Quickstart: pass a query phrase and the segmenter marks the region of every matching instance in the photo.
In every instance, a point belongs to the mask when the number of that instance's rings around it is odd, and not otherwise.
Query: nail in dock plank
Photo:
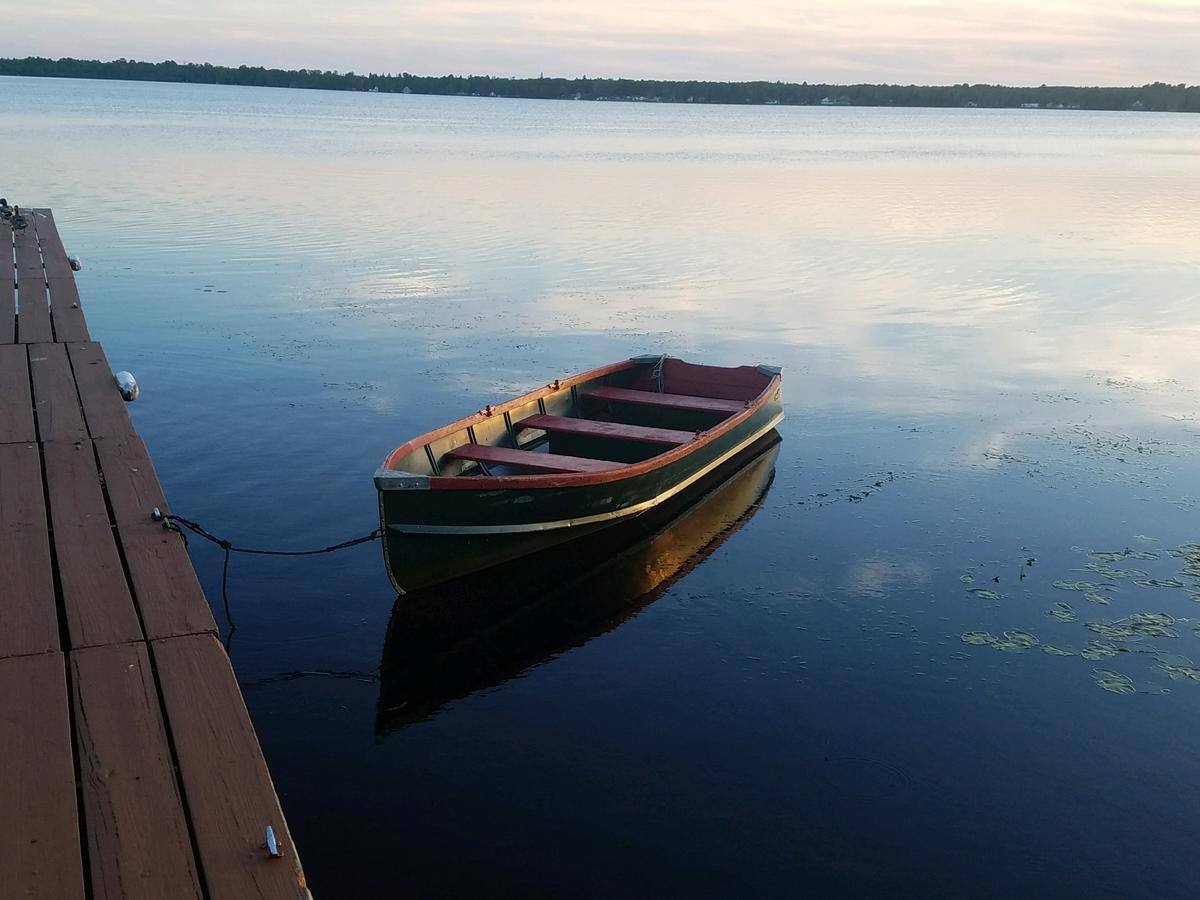
[[[64,658],[58,652],[0,660],[0,747],[3,753],[4,771],[0,786],[0,885],[5,896],[81,900],[85,895]]]
[[[202,896],[186,821],[146,646],[139,643],[98,647],[74,651],[70,657],[82,794],[89,851],[88,857],[94,898],[132,898],[185,900]]]
[[[309,898],[308,890],[239,688],[225,652],[213,635],[195,635],[163,639],[151,644],[175,746],[205,880],[213,898]],[[271,825],[283,852],[283,858],[270,858],[265,849],[265,827]]]

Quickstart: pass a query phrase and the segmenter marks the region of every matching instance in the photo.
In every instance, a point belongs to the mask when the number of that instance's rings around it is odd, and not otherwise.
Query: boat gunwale
[[[698,433],[695,439],[639,462],[602,472],[471,476],[420,476],[424,487],[431,490],[476,490],[561,488],[606,483],[636,477],[669,465],[694,453],[745,422],[762,409],[781,387],[782,381],[781,373],[775,372],[760,393],[747,403],[744,409],[725,418],[707,430]],[[415,438],[393,451],[384,462],[383,469],[400,476],[407,474],[400,470],[390,469],[390,465],[427,444],[550,393],[638,365],[642,360],[629,359],[561,380],[499,405],[493,406]]]

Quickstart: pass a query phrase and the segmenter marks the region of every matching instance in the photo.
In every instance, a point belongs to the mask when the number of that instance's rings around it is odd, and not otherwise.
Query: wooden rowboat
[[[543,388],[419,436],[394,450],[376,472],[385,560],[392,583],[401,593],[495,566],[602,529],[662,504],[774,429],[783,416],[780,370],[769,366],[718,367],[690,364],[675,358],[656,356],[630,359],[548,384]]]

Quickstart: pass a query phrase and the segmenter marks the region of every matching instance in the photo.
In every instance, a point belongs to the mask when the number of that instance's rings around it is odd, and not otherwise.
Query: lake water
[[[378,675],[394,599],[376,546],[310,559],[234,558],[232,657],[316,896],[491,895],[1195,896],[1191,859],[1200,833],[1200,557],[1184,545],[1200,541],[1200,117],[1086,112],[707,107],[522,101],[0,78],[0,192],[16,203],[53,206],[68,249],[86,261],[79,280],[93,335],[143,386],[133,412],[175,509],[245,546],[315,547],[367,532],[378,524],[372,470],[392,447],[428,428],[565,375],[635,354],[665,352],[708,363],[782,365],[787,409],[774,479],[756,512],[649,602],[481,682],[451,689],[423,715],[390,720]],[[220,623],[220,551],[193,539],[192,555]]]

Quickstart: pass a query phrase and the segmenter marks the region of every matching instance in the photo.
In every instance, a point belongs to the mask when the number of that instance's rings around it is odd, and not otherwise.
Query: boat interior
[[[557,381],[540,390],[495,407],[488,407],[472,416],[418,438],[392,452],[383,467],[419,475],[458,477],[605,472],[652,458],[693,440],[751,406],[767,389],[778,370],[767,366],[719,367],[690,364],[672,357],[641,357],[564,381]]]

